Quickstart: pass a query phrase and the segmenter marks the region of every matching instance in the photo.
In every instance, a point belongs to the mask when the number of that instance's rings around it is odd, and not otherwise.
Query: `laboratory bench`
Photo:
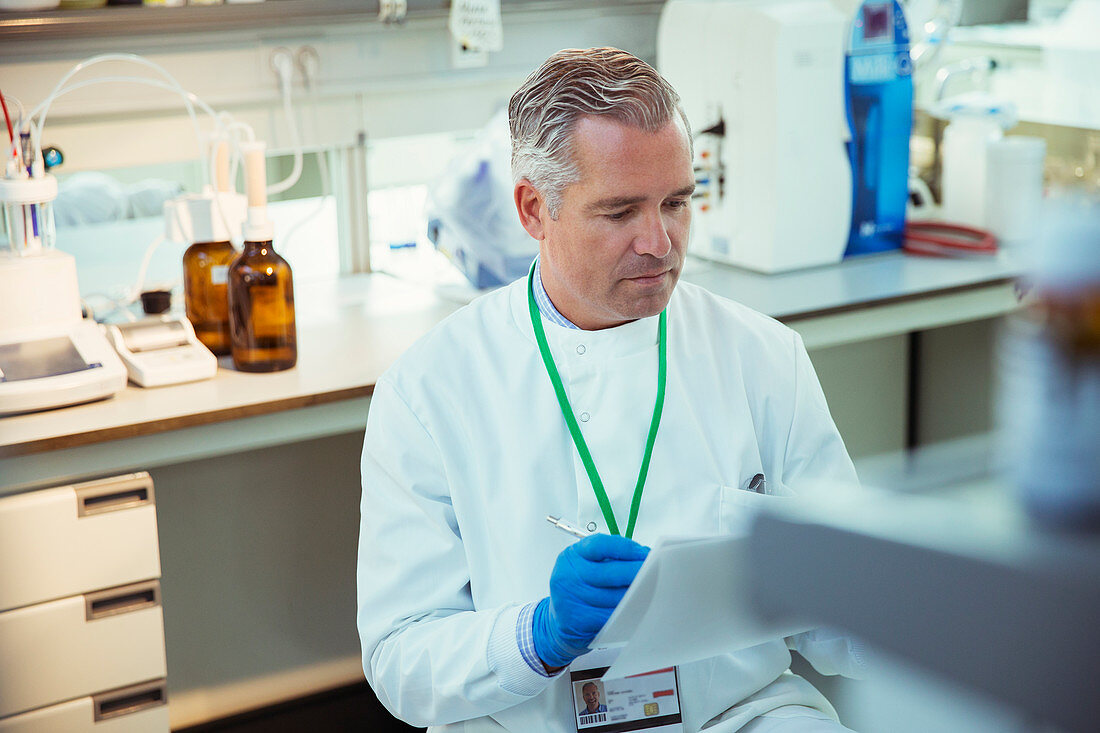
[[[413,342],[462,305],[430,287],[377,273],[297,284],[299,360],[295,369],[271,374],[239,374],[224,360],[214,380],[157,389],[129,388],[105,401],[0,419],[0,501],[102,477],[149,474],[154,490],[171,727],[194,725],[362,680],[355,626],[355,551],[358,531],[359,453],[371,392],[378,377]],[[910,408],[909,334],[988,322],[1018,307],[1014,284],[1021,268],[1010,258],[937,260],[888,254],[769,277],[691,258],[682,277],[783,321],[803,335],[843,435],[863,453],[881,450],[881,435],[893,433],[893,447],[899,448]],[[855,434],[861,422],[870,443]]]
[[[296,301],[299,329],[299,359],[295,370],[261,375],[236,372],[224,356],[216,379],[161,389],[141,389],[132,385],[110,400],[49,411],[0,419],[0,463],[4,467],[2,493],[34,484],[41,467],[30,471],[31,456],[49,451],[52,477],[75,476],[126,466],[135,449],[157,461],[203,458],[209,449],[193,446],[185,431],[248,419],[247,430],[234,429],[220,445],[219,452],[317,437],[362,427],[366,402],[378,377],[410,345],[462,304],[467,295],[442,297],[421,283],[408,283],[381,273],[299,283]],[[689,259],[682,278],[777,319],[799,332],[810,351],[998,317],[1018,307],[1016,280],[1022,272],[1019,263],[1005,253],[995,258],[945,259],[916,257],[890,253],[789,273],[766,275],[699,259]],[[128,441],[117,466],[108,455],[116,441]],[[168,432],[166,439],[133,444]],[[283,419],[289,410],[295,419]]]
[[[132,464],[135,455],[142,456],[142,466],[196,459],[259,446],[291,442],[348,431],[364,425],[368,398],[378,377],[406,348],[460,305],[384,275],[361,275],[334,280],[299,283],[295,299],[298,328],[298,363],[292,370],[254,375],[233,370],[230,358],[222,356],[215,379],[162,388],[144,389],[131,385],[110,400],[0,419],[1,492],[37,482],[43,454],[49,455],[50,476],[69,478],[89,473],[118,470]]]
[[[765,275],[723,265],[692,259],[683,277],[719,295],[739,301],[790,326],[800,333],[808,349],[813,350],[999,316],[1013,310],[1018,303],[1014,284],[1023,271],[1017,259],[1008,253],[986,258],[947,259],[904,255],[896,252],[865,256],[833,265],[779,274]]]

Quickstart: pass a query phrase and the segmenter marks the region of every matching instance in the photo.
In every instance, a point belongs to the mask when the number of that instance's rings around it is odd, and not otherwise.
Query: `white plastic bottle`
[[[942,218],[948,222],[986,228],[988,224],[986,213],[987,161],[987,144],[1002,139],[1003,133],[1001,126],[992,117],[963,115],[952,120],[944,132],[942,166]]]
[[[1038,232],[1043,193],[1043,178],[1046,144],[1042,138],[1022,136],[1010,136],[987,144],[986,219],[987,228],[996,235],[1003,247],[1019,247],[1032,243]]]
[[[931,110],[936,117],[950,121],[943,135],[941,189],[941,217],[947,222],[968,225],[984,229],[988,228],[989,224],[986,208],[988,176],[988,144],[998,140],[1018,122],[1018,113],[1014,104],[982,92],[968,92],[943,100]]]

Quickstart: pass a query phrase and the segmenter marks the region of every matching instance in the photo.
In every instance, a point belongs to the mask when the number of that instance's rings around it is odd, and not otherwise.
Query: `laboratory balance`
[[[75,261],[71,255],[56,250],[52,203],[57,195],[57,180],[50,175],[0,178],[0,195],[4,224],[0,241],[0,415],[34,411],[82,403],[109,397],[126,387],[127,371],[97,323],[82,317]]]

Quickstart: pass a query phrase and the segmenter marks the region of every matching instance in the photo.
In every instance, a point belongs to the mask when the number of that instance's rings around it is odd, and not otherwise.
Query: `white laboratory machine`
[[[111,396],[126,386],[126,370],[96,323],[82,318],[75,262],[72,256],[52,248],[55,236],[50,206],[57,194],[57,180],[47,174],[34,178],[0,178],[0,194],[4,223],[0,248],[0,414],[27,412],[81,403]]]
[[[213,353],[199,341],[190,322],[184,317],[160,316],[129,323],[108,325],[106,329],[108,338],[125,364],[130,381],[142,387],[157,387],[201,380],[215,377],[217,370],[217,360]]]
[[[851,168],[846,147],[848,134],[844,97],[844,38],[847,20],[829,0],[670,0],[663,8],[657,35],[658,69],[679,92],[695,136],[696,191],[690,250],[696,255],[767,273],[771,273],[839,262],[844,255],[850,229],[852,194]]]

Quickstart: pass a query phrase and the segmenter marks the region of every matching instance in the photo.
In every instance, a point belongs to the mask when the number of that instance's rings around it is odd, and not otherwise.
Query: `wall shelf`
[[[99,38],[115,38],[196,32],[272,28],[292,24],[323,24],[336,22],[367,21],[378,17],[378,2],[365,2],[361,0],[272,0],[268,2],[206,6],[163,7],[118,6],[87,10],[60,10],[32,13],[0,13],[0,42],[19,41],[34,41]]]
[[[116,39],[145,36],[234,31],[238,32],[339,23],[378,22],[380,3],[376,0],[269,0],[255,3],[173,7],[115,6],[87,10],[57,10],[42,12],[0,12],[0,43],[70,40],[95,38]],[[591,7],[593,3],[579,0],[504,0],[504,12],[522,9],[552,10],[574,7]],[[450,0],[408,0],[407,19],[443,17],[449,12]],[[604,0],[598,4],[604,6],[661,5],[653,0]]]

